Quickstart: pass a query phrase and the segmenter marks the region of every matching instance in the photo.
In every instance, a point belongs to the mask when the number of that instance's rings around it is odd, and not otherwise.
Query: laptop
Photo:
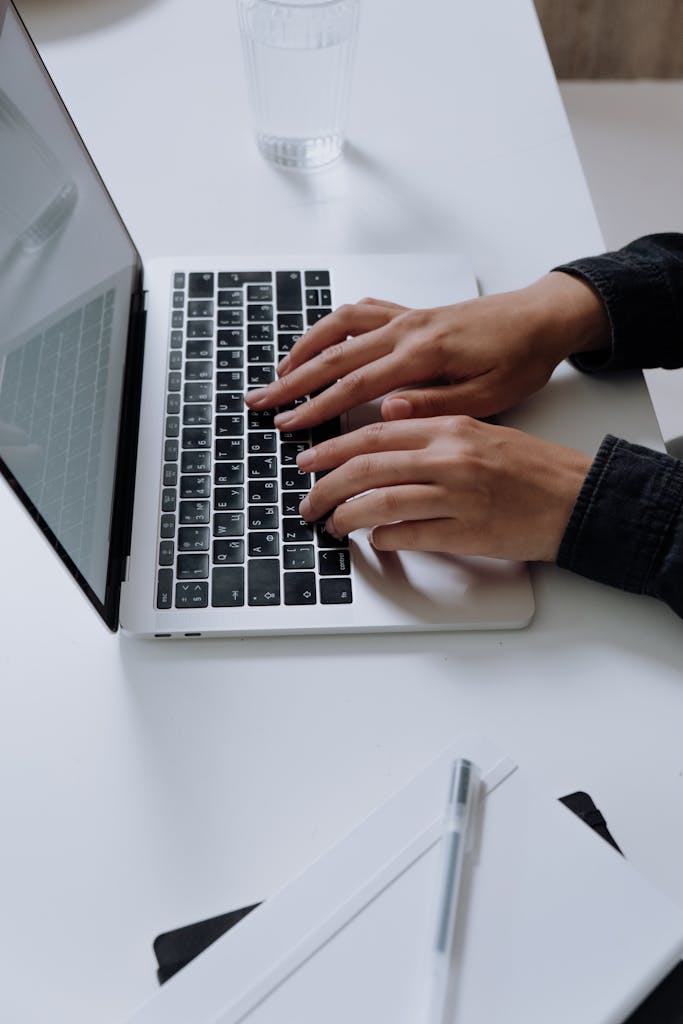
[[[439,305],[476,296],[476,282],[466,260],[458,254],[348,255],[231,253],[143,262],[13,5],[0,0],[0,453],[1,472],[108,627],[153,637],[314,632],[523,627],[534,613],[527,567],[516,563],[423,553],[377,554],[362,533],[340,541],[298,516],[299,504],[314,481],[295,466],[301,448],[378,415],[371,405],[309,432],[278,433],[269,413],[249,412],[243,394],[273,379],[277,363],[305,329],[339,305],[372,294],[413,306]]]

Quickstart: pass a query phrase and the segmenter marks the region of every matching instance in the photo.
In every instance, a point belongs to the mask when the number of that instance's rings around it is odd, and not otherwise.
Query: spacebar
[[[280,604],[280,568],[278,559],[253,559],[248,562],[248,604],[252,606],[275,605]]]

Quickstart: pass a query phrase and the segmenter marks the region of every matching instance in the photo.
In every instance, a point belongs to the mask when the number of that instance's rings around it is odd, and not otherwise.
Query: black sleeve
[[[609,369],[662,367],[671,369],[683,366],[683,234],[669,233],[642,237],[617,251],[574,261],[553,269],[581,278],[592,286],[604,303],[611,327],[611,347],[598,352],[577,354],[570,359],[577,368],[588,372]]]
[[[580,491],[560,546],[556,564],[589,578],[632,592],[650,595],[663,600],[683,619],[683,461],[609,435],[603,441]]]

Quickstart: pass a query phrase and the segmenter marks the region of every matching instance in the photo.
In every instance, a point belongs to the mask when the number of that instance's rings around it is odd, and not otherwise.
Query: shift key
[[[280,605],[280,568],[278,559],[256,558],[248,562],[248,605],[253,606]]]

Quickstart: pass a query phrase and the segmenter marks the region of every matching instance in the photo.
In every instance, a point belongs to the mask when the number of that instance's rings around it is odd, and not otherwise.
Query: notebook
[[[295,465],[301,449],[378,414],[370,406],[310,431],[278,433],[269,414],[246,410],[244,392],[273,379],[277,363],[305,329],[339,305],[372,294],[413,306],[433,306],[476,296],[476,282],[466,260],[458,254],[349,255],[232,253],[163,259],[143,263],[13,6],[0,0],[0,302],[0,469],[108,627],[156,637],[334,631],[522,627],[533,615],[533,598],[526,566],[502,561],[421,554],[378,555],[361,532],[341,542],[299,516],[299,505],[313,481]]]
[[[683,952],[683,913],[638,875],[630,864],[563,806],[543,795],[514,763],[485,739],[462,737],[406,786],[289,884],[264,902],[171,979],[128,1019],[131,1024],[274,1024],[288,1020],[303,1024],[390,1021],[394,1024],[425,1022],[440,873],[439,838],[453,757],[467,756],[481,767],[484,789],[477,844],[456,929],[453,1020],[461,1024],[487,1024],[506,1020],[528,1024],[618,1024],[671,969]]]

